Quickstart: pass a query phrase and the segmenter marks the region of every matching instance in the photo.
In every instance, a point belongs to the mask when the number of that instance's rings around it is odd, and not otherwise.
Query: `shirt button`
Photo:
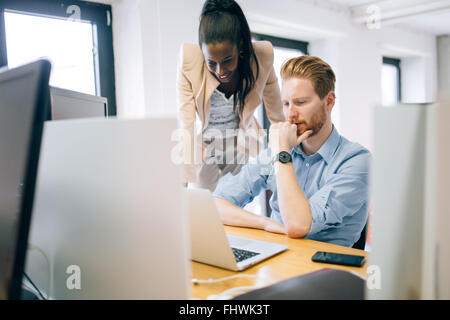
[[[306,164],[307,169],[310,165],[309,163],[306,163]]]

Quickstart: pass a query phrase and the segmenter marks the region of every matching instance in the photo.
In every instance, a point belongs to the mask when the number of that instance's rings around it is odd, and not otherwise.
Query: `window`
[[[0,0],[0,66],[7,65],[11,68],[27,63],[40,58],[46,58],[52,62],[52,73],[50,81],[50,85],[84,93],[106,97],[108,101],[108,115],[116,115],[116,109],[111,19],[111,6],[81,1],[29,0]]]
[[[46,57],[52,62],[53,70],[50,81],[50,85],[94,95],[96,94],[96,75],[94,63],[95,59],[94,55],[92,26],[88,23],[82,22],[69,22],[65,20],[31,15],[6,11],[4,15],[5,19],[6,41],[8,65],[11,68],[21,65],[42,57]]]
[[[401,82],[400,63],[399,59],[383,57],[382,74],[381,82],[382,92],[382,105],[387,107],[394,106],[401,102]]]

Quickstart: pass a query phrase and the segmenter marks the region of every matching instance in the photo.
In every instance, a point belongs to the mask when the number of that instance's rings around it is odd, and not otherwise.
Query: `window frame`
[[[4,12],[8,10],[58,18],[70,18],[66,11],[70,5],[77,5],[80,9],[80,19],[83,21],[88,21],[93,25],[94,41],[97,47],[97,54],[95,64],[98,68],[98,77],[96,81],[96,90],[98,94],[108,99],[108,115],[112,116],[116,115],[116,104],[115,79],[113,41],[112,30],[112,10],[110,5],[77,0],[72,0],[68,1],[62,0],[0,0],[0,67],[7,66],[6,32]]]
[[[387,57],[383,56],[382,60],[382,64],[385,64],[394,66],[397,70],[398,77],[397,82],[397,103],[401,103],[402,99],[401,86],[401,60],[397,58]]]
[[[262,34],[257,33],[253,33],[252,35],[255,40],[260,41],[265,40],[270,41],[273,45],[273,46],[291,49],[299,50],[303,52],[304,52],[307,56],[308,52],[309,43],[304,41],[290,39],[278,37]]]

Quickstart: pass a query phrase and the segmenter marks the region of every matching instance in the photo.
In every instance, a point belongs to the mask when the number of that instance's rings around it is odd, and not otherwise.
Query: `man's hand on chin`
[[[269,141],[273,156],[282,151],[288,152],[295,147],[308,138],[311,134],[313,130],[307,130],[301,135],[297,137],[297,125],[293,124],[288,121],[273,124],[270,126],[269,137]]]

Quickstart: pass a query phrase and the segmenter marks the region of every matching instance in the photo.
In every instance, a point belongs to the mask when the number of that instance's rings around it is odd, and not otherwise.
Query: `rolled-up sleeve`
[[[213,194],[214,197],[224,199],[229,201],[237,206],[242,207],[249,203],[263,190],[268,189],[267,178],[271,173],[270,169],[271,165],[266,163],[268,162],[264,159],[270,158],[270,151],[265,151],[255,160],[245,165],[237,175],[233,175],[229,173],[220,179],[216,188]]]
[[[310,230],[307,236],[311,236],[325,230],[341,225],[345,217],[351,216],[360,211],[361,207],[366,204],[368,200],[369,174],[368,170],[370,153],[362,153],[346,161],[337,173],[331,175],[320,189],[308,199],[312,217],[312,222]]]

